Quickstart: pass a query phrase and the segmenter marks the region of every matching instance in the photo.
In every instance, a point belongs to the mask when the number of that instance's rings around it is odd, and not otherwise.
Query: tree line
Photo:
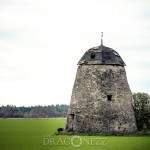
[[[57,105],[41,106],[40,105],[36,106],[27,107],[21,106],[22,107],[17,107],[13,105],[1,106],[0,109],[0,118],[45,118],[62,117],[66,117],[68,111],[68,107],[70,106],[63,104],[65,105]]]

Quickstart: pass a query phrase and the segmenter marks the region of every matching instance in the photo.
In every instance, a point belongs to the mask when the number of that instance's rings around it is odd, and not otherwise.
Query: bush
[[[135,118],[136,116],[137,126],[139,131],[145,131],[150,130],[150,97],[147,93],[143,93],[137,92],[139,93],[133,93],[134,104]]]

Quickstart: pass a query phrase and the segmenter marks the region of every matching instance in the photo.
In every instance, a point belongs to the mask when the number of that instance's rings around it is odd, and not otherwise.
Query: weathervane
[[[103,45],[103,32],[101,32],[101,45]]]

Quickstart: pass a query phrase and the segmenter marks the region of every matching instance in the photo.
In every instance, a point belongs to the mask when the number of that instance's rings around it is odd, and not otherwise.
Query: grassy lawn
[[[150,137],[138,137],[132,136],[134,137],[120,136],[75,136],[57,135],[53,134],[57,131],[57,128],[66,126],[65,125],[65,119],[0,119],[0,150],[55,150],[59,149],[70,150],[74,149],[91,150],[101,149],[106,150],[149,150],[150,148]]]

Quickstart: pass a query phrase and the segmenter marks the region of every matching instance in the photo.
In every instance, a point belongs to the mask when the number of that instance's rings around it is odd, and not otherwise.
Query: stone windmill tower
[[[132,105],[132,94],[129,87],[124,66],[125,66],[125,63],[117,52],[111,48],[104,46],[101,37],[101,46],[94,47],[85,52],[85,53],[78,63],[78,68],[74,85],[71,98],[70,107],[67,117],[66,131],[83,132],[109,132],[126,133],[133,132],[137,130],[136,122]]]

